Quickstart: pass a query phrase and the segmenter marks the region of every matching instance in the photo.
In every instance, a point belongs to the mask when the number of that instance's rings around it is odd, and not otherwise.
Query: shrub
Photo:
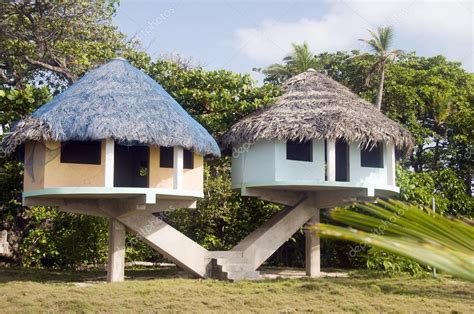
[[[21,256],[22,265],[28,267],[75,268],[85,265],[97,265],[105,263],[107,256],[107,221],[103,218],[60,212],[56,210],[45,207],[34,207],[25,210],[25,215],[29,221],[27,228],[28,231],[21,243],[19,249]]]
[[[367,257],[366,264],[368,269],[372,270],[379,271],[386,275],[394,275],[404,273],[406,273],[416,277],[424,277],[429,275],[430,267],[421,265],[414,261],[376,248],[370,248],[367,253]]]

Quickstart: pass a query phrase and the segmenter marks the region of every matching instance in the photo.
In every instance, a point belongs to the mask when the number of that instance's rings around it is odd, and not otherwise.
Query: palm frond
[[[325,224],[319,224],[315,230],[322,236],[342,239],[371,245],[414,260],[422,264],[432,266],[463,279],[474,281],[474,227],[455,219],[450,219],[413,205],[393,200],[386,201],[378,199],[375,204],[365,203],[354,205],[359,211],[346,208],[339,208],[332,211],[331,215],[335,220],[345,223],[352,228],[347,228]]]
[[[379,27],[377,30],[377,38],[380,43],[380,45],[383,49],[384,51],[388,51],[391,45],[393,38],[393,31],[391,27]]]
[[[432,102],[433,117],[435,121],[438,126],[443,125],[447,121],[454,109],[453,99],[451,95],[444,93],[439,92],[434,95],[433,104]]]
[[[384,53],[383,52],[383,50],[380,45],[377,41],[378,40],[372,39],[360,39],[358,40],[364,42],[369,45],[372,50],[378,54]]]

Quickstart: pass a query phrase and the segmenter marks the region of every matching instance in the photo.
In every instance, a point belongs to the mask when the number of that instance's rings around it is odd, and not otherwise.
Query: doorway
[[[335,144],[336,166],[336,171],[335,175],[336,177],[336,181],[340,181],[345,182],[349,181],[349,146],[347,142],[341,139],[337,139]]]
[[[114,187],[149,187],[149,147],[145,146],[125,146],[116,144],[114,150]]]

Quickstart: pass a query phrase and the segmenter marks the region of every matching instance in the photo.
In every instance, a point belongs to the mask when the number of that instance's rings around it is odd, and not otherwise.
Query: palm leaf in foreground
[[[474,281],[474,227],[455,219],[450,219],[413,205],[393,200],[386,201],[378,199],[375,203],[367,203],[355,204],[359,211],[343,208],[334,209],[331,214],[332,218],[350,226],[349,228],[325,224],[320,224],[314,228],[321,236],[341,239],[361,243],[380,248],[398,255],[413,259],[422,264],[432,266],[463,279]]]

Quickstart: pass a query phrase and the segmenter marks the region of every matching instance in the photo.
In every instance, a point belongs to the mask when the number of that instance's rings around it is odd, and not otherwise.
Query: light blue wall
[[[364,187],[371,189],[391,190],[396,191],[396,187],[388,182],[389,162],[387,149],[391,149],[393,155],[393,146],[384,145],[383,149],[384,161],[384,168],[361,167],[361,156],[358,142],[350,143],[349,150],[349,182],[329,182],[325,180],[324,141],[314,140],[313,145],[313,161],[309,162],[286,160],[286,141],[260,141],[251,146],[233,150],[232,179],[233,188],[280,185],[287,186],[305,186]]]
[[[361,167],[361,155],[359,145],[360,144],[355,142],[350,144],[349,153],[350,163],[349,168],[350,174],[349,178],[350,182],[361,185],[366,186],[382,186],[387,185],[387,166],[386,155],[387,157],[386,145],[383,146],[383,160],[384,168]]]
[[[244,145],[236,149],[234,148],[232,152],[233,159],[232,164],[232,185],[239,188],[242,183],[273,182],[275,181],[275,145],[271,142],[260,142],[255,145],[251,146]]]
[[[313,141],[312,150],[313,158],[312,162],[308,162],[289,160],[286,159],[286,141],[278,141],[274,142],[276,155],[275,156],[275,165],[276,181],[283,181],[298,182],[302,183],[307,182],[316,182],[314,181],[324,182],[325,174],[324,147],[324,141]]]

